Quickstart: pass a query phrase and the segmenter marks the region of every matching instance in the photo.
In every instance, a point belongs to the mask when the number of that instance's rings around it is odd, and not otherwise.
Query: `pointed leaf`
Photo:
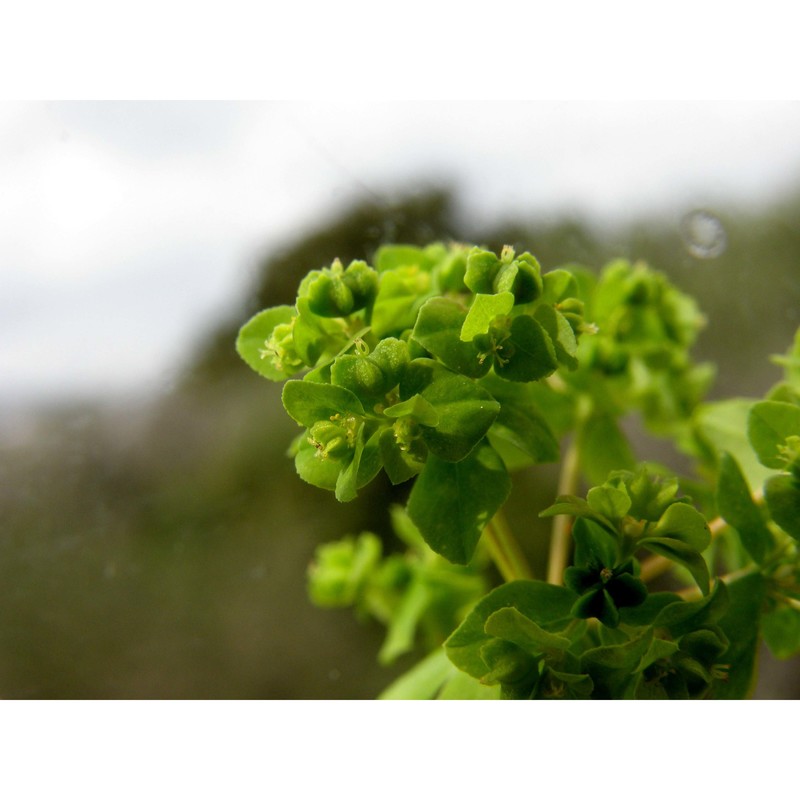
[[[540,626],[551,626],[561,622],[568,623],[570,616],[570,609],[575,600],[575,594],[564,587],[557,586],[540,581],[525,580],[506,583],[495,589],[483,598],[445,642],[445,646],[448,656],[456,666],[480,680],[486,673],[487,667],[480,654],[481,648],[494,637],[484,631],[486,622],[493,613],[505,607],[514,607],[523,615]]]
[[[503,463],[491,446],[482,442],[467,457],[458,462],[444,461],[431,453],[411,492],[408,503],[408,513],[432,549],[454,563],[467,564],[471,559],[484,527],[506,501],[512,484]]]
[[[425,700],[434,698],[447,679],[452,675],[454,669],[443,648],[437,648],[425,658],[390,684],[379,696],[379,700]]]
[[[767,481],[764,488],[766,502],[773,520],[787,533],[800,542],[800,485],[793,475],[775,475]]]
[[[571,645],[571,641],[566,637],[548,632],[513,607],[506,607],[496,611],[490,615],[485,624],[485,632],[491,636],[512,642],[534,656],[553,651],[560,651],[568,649]]]
[[[449,298],[435,297],[427,301],[420,310],[413,332],[413,338],[445,365],[456,372],[475,378],[485,375],[491,366],[491,359],[482,354],[472,341],[462,341],[461,331],[467,317],[467,311],[462,304]]]
[[[587,503],[593,511],[609,519],[621,519],[627,514],[631,506],[631,500],[624,488],[616,488],[607,484],[602,486],[594,487],[587,493]]]
[[[682,600],[665,606],[658,614],[653,624],[655,628],[664,627],[676,638],[702,626],[718,622],[728,609],[729,601],[727,586],[723,581],[717,580],[712,591],[705,597],[696,601],[688,601]]]
[[[750,696],[754,688],[756,676],[757,657],[759,642],[759,623],[766,592],[766,581],[761,574],[756,573],[732,582],[727,586],[730,604],[727,612],[719,622],[719,626],[730,641],[728,649],[721,658],[728,666],[728,680],[714,682],[713,699],[744,699]]]
[[[511,325],[510,336],[502,345],[495,359],[495,373],[506,380],[525,382],[536,381],[553,373],[558,367],[554,346],[549,336],[538,322],[526,314],[515,318]]]
[[[512,445],[536,463],[556,461],[559,455],[559,447],[558,442],[544,416],[538,409],[532,394],[530,384],[513,383],[499,379],[495,376],[489,375],[480,382],[500,404],[500,411],[490,431],[490,435],[498,437]]]
[[[558,311],[550,305],[542,304],[536,310],[535,317],[547,333],[554,344],[556,354],[558,361],[573,370],[578,367],[577,352],[577,341],[572,327],[567,319]]]
[[[707,564],[695,548],[677,539],[666,537],[654,538],[650,537],[640,540],[639,544],[649,551],[675,562],[686,568],[690,573],[703,594],[707,595],[709,591],[709,584],[710,578]]]
[[[717,506],[719,513],[737,532],[743,545],[751,557],[758,563],[762,563],[766,553],[771,544],[772,538],[763,518],[760,510],[753,500],[749,486],[734,457],[730,453],[724,452],[720,461],[720,470],[716,495]]]
[[[399,656],[413,649],[416,630],[422,616],[430,604],[432,599],[431,589],[422,581],[416,578],[406,590],[398,607],[394,611],[387,632],[386,638],[378,655],[378,662],[385,665],[391,663]]]
[[[420,394],[415,394],[407,400],[403,401],[391,406],[387,407],[383,412],[386,417],[393,419],[404,417],[409,417],[423,425],[430,427],[436,427],[440,421],[439,415],[434,406]]]
[[[419,459],[415,453],[401,449],[396,442],[393,429],[385,428],[380,433],[379,442],[383,466],[392,484],[397,485],[406,481],[418,474],[424,466],[424,461]]]
[[[787,605],[782,605],[763,615],[762,620],[762,629],[765,642],[774,656],[782,660],[795,656],[800,650],[800,610]]]
[[[711,539],[710,530],[704,516],[693,507],[685,503],[674,503],[667,508],[653,530],[658,538],[668,538],[678,540],[698,552],[702,552],[709,546]]]
[[[438,424],[434,427],[422,426],[422,435],[431,452],[440,458],[450,461],[458,461],[464,458],[486,434],[500,411],[500,404],[474,381],[462,375],[457,374],[428,359],[418,359],[410,363],[400,389],[402,398],[410,398],[417,392],[434,408],[438,418]]]
[[[497,316],[509,314],[514,304],[514,295],[510,292],[502,292],[498,294],[479,294],[475,295],[473,302],[468,311],[460,332],[460,339],[465,342],[471,342],[479,334],[487,333],[492,322]]]
[[[347,414],[364,415],[363,405],[354,394],[343,387],[309,381],[294,380],[286,382],[282,394],[282,401],[287,412],[297,423],[310,428],[316,422],[329,419],[338,414]]]
[[[763,401],[753,405],[748,418],[748,435],[750,442],[760,461],[763,465],[773,469],[786,469],[786,461],[779,450],[789,436],[800,435],[800,406],[784,402],[774,401]]]
[[[611,471],[618,470],[634,470],[635,460],[627,439],[612,416],[598,413],[592,415],[578,431],[577,444],[582,468],[590,483],[597,485],[603,484]]]
[[[620,696],[629,682],[634,679],[642,659],[650,648],[653,637],[653,629],[647,629],[641,636],[624,644],[598,647],[584,652],[580,661],[581,672],[588,673],[594,682],[595,687],[594,698],[605,699]]]
[[[282,381],[299,371],[304,365],[298,359],[286,358],[279,342],[273,339],[273,334],[279,325],[290,326],[296,315],[295,307],[283,305],[265,310],[255,315],[240,329],[236,344],[237,351],[241,357],[254,371],[271,380]]]

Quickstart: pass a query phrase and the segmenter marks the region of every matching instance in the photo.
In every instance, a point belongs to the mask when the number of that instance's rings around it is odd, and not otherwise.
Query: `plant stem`
[[[511,531],[501,509],[485,527],[484,535],[491,557],[505,581],[510,581],[522,579],[533,579],[533,572],[519,544]]]
[[[568,515],[557,515],[553,520],[548,566],[547,582],[557,585],[561,585],[568,558],[572,518]],[[562,463],[557,492],[558,496],[574,494],[577,489],[579,477],[579,465],[577,441],[577,431],[568,448]]]
[[[719,580],[723,580],[727,583],[731,583],[741,578],[759,571],[756,567],[752,565],[719,577]],[[675,593],[686,600],[692,600],[702,598],[702,592],[696,587],[688,587]]]

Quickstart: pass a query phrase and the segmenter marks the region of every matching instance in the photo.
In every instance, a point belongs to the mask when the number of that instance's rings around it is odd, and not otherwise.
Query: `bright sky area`
[[[793,103],[708,104],[542,103],[379,103],[312,105],[289,103],[36,103],[0,104],[0,403],[32,403],[63,397],[115,397],[163,389],[206,329],[242,300],[261,255],[332,218],[351,201],[433,183],[455,185],[464,215],[485,222],[512,215],[525,221],[573,210],[609,225],[654,213],[680,214],[692,208],[768,201],[800,187],[800,105]]]

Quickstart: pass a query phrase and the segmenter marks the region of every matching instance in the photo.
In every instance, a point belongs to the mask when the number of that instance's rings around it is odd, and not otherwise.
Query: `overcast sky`
[[[116,396],[163,387],[204,330],[242,298],[259,255],[330,218],[353,199],[436,181],[456,185],[463,213],[483,221],[576,210],[604,222],[621,222],[643,214],[687,210],[695,206],[763,202],[800,187],[800,104],[685,104],[377,104],[344,105],[169,103],[57,103],[0,106],[0,402],[94,395]]]

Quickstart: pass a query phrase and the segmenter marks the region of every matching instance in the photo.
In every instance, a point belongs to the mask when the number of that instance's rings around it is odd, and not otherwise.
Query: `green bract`
[[[309,593],[320,606],[347,606],[386,625],[381,663],[423,647],[429,654],[383,693],[386,698],[642,699],[746,697],[752,689],[761,636],[778,658],[789,658],[800,649],[800,331],[787,355],[776,358],[785,375],[764,398],[701,402],[714,368],[693,362],[689,351],[705,321],[693,300],[648,266],[617,259],[595,274],[575,265],[543,272],[534,256],[506,247],[498,254],[472,245],[435,243],[428,246],[385,245],[369,261],[335,262],[312,271],[301,281],[295,303],[261,311],[241,328],[236,350],[254,371],[271,381],[284,381],[282,405],[301,430],[290,448],[300,478],[347,503],[383,471],[394,485],[410,483],[407,505],[389,510],[401,550],[386,552],[380,538],[369,532],[319,546],[309,577]],[[553,518],[547,581],[537,579],[503,515],[514,471],[561,459],[560,494],[548,508],[531,508],[529,517]],[[653,434],[670,437],[693,461],[693,475],[682,479],[656,463],[639,463],[623,419],[638,413]],[[669,572],[670,591],[653,591],[650,581]]]
[[[436,244],[428,247],[386,246],[377,251],[374,267],[360,260],[314,270],[300,284],[296,307],[283,306],[260,313],[241,329],[237,350],[252,368],[270,380],[282,380],[307,370],[303,378],[287,382],[282,398],[287,412],[305,430],[293,447],[298,474],[312,485],[335,491],[338,500],[348,501],[383,468],[394,484],[420,476],[409,506],[425,538],[436,551],[462,562],[470,559],[485,524],[504,502],[510,486],[503,449],[496,451],[493,444],[506,441],[533,461],[552,460],[556,455],[555,439],[544,416],[502,387],[542,380],[562,365],[573,369],[576,340],[572,328],[555,306],[570,299],[563,286],[557,299],[544,299],[541,269],[533,256],[506,248],[500,258],[480,249]],[[449,504],[426,501],[426,488],[453,479]],[[502,379],[495,397],[493,383],[480,380],[492,376]]]

